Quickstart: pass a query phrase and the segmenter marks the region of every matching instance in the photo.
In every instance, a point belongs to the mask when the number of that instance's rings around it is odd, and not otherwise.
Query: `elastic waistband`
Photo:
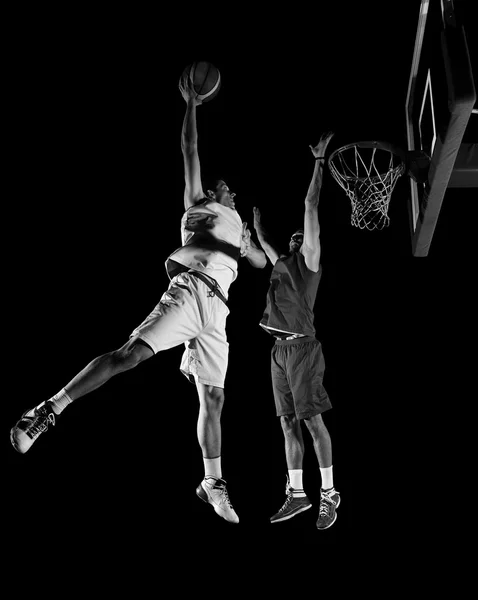
[[[201,272],[194,270],[190,270],[186,271],[190,274],[195,276],[202,281],[211,290],[208,293],[209,296],[217,296],[223,303],[227,305],[227,301],[225,297],[221,292],[217,282],[213,279],[205,275]]]
[[[278,345],[287,345],[298,344],[307,343],[315,341],[318,339],[312,336],[303,336],[305,337],[300,337],[288,340],[286,339],[278,339],[276,338],[275,344]]]

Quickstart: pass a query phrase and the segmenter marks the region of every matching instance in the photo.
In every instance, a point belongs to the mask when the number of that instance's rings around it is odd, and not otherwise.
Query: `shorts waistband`
[[[292,339],[280,339],[276,338],[275,344],[278,345],[287,345],[307,343],[312,342],[317,340],[318,339],[313,336],[302,336],[304,337],[299,337]]]

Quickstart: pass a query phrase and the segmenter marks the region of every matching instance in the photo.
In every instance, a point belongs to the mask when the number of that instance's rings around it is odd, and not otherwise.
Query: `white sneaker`
[[[42,404],[24,413],[21,418],[11,430],[10,435],[11,442],[16,451],[23,454],[26,453],[40,435],[47,430],[49,425],[55,425],[56,416],[51,407],[51,402],[43,402]]]
[[[195,490],[199,498],[212,505],[216,513],[227,521],[233,523],[239,523],[239,519],[233,508],[226,489],[226,481],[208,475]]]

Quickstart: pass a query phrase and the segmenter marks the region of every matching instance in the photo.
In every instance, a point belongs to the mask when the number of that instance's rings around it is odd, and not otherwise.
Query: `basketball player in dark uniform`
[[[245,256],[254,267],[263,268],[267,262],[264,253],[250,240],[250,231],[235,210],[234,195],[224,181],[218,181],[206,198],[202,188],[197,143],[196,108],[201,103],[186,77],[180,81],[180,90],[187,105],[182,131],[182,148],[185,171],[184,213],[181,223],[182,246],[170,255],[165,264],[170,280],[169,286],[152,312],[130,335],[129,341],[120,348],[95,358],[56,395],[26,412],[11,430],[11,443],[20,454],[27,452],[40,435],[56,422],[62,411],[72,402],[101,386],[113,376],[133,368],[162,350],[185,344],[180,370],[196,385],[200,403],[197,432],[204,462],[204,478],[196,490],[199,497],[212,505],[216,513],[229,522],[237,523],[239,519],[230,502],[221,470],[221,413],[224,401],[224,384],[228,359],[228,345],[225,328],[226,320],[229,310],[227,306],[228,288],[237,276],[239,256]]]
[[[310,508],[311,504],[304,491],[302,483],[302,469],[304,449],[301,421],[303,421],[311,435],[318,460],[322,479],[321,496],[317,527],[325,530],[336,521],[336,510],[340,502],[340,496],[333,484],[331,439],[321,414],[332,407],[323,383],[325,365],[320,342],[315,338],[314,315],[313,309],[322,272],[320,261],[321,250],[319,233],[318,208],[326,148],[333,135],[329,133],[322,136],[316,147],[310,147],[316,160],[314,171],[305,202],[304,227],[293,234],[289,243],[289,255],[280,254],[261,223],[261,215],[258,208],[254,208],[254,225],[259,242],[273,266],[267,298],[267,305],[260,325],[276,339],[271,354],[271,375],[277,415],[280,419],[285,439],[285,450],[288,472],[285,504],[270,519],[272,523],[285,521]]]

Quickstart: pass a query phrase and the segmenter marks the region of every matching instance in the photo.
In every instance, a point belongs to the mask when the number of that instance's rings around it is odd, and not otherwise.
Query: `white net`
[[[367,230],[382,229],[388,226],[390,221],[388,214],[390,199],[394,188],[399,178],[405,171],[405,164],[388,149],[379,147],[376,143],[372,142],[365,146],[353,144],[344,147],[334,152],[329,159],[329,167],[332,174],[335,179],[347,194],[351,202],[352,208],[351,222],[353,226]]]

